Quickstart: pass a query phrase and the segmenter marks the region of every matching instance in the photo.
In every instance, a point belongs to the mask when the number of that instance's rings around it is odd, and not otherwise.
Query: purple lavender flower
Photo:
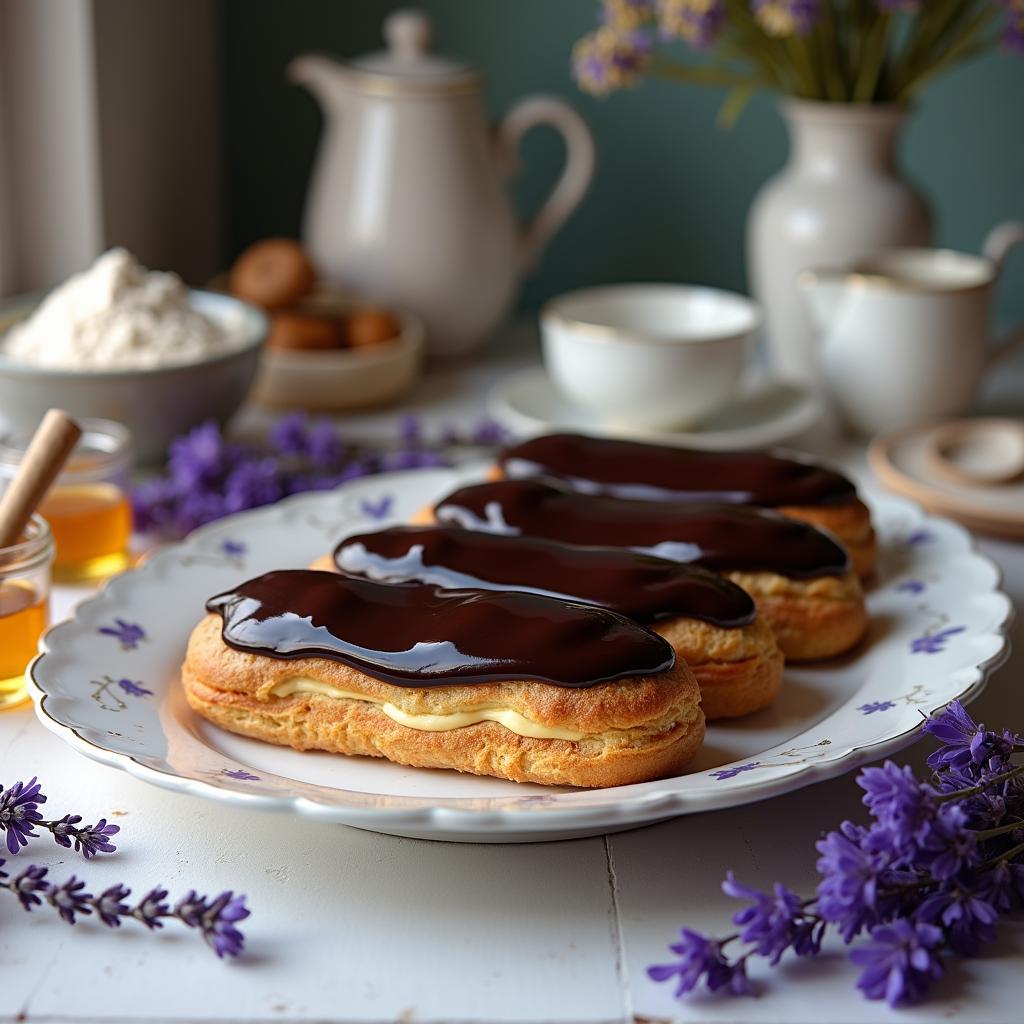
[[[418,446],[423,441],[423,428],[420,419],[416,416],[412,414],[406,414],[400,417],[398,428],[399,437],[402,443],[410,447]]]
[[[654,17],[655,0],[603,0],[601,15],[602,22],[622,31],[631,31],[637,28]]]
[[[307,453],[309,441],[308,432],[308,416],[302,412],[293,412],[282,416],[271,428],[269,436],[270,443],[279,453],[287,455],[303,455]]]
[[[174,915],[189,927],[200,927],[202,915],[206,908],[205,900],[194,890],[190,890],[187,894],[178,901],[173,910]]]
[[[864,849],[867,831],[845,820],[838,831],[831,831],[815,844],[820,856],[817,862],[817,869],[821,879],[817,889],[817,911],[823,919],[836,925],[845,942],[849,943],[861,930],[876,922],[877,914],[879,873],[888,865],[888,859],[881,851]]]
[[[248,549],[245,543],[229,539],[224,539],[220,545],[220,549],[223,554],[230,558],[239,558],[244,556]]]
[[[228,514],[270,504],[280,499],[284,494],[278,463],[275,459],[269,457],[244,460],[230,471],[225,480],[223,501],[224,509]]]
[[[648,64],[653,44],[650,34],[644,31],[621,32],[609,26],[602,26],[579,40],[574,46],[572,59],[574,76],[581,90],[602,98],[612,91],[634,85]]]
[[[116,846],[109,841],[109,837],[120,833],[120,826],[107,822],[105,818],[101,818],[96,824],[80,830],[75,838],[75,852],[81,852],[86,860],[90,859],[100,853],[111,853],[116,851]]]
[[[235,925],[250,915],[243,897],[228,891],[209,901],[191,890],[172,910],[166,902],[167,890],[157,887],[152,889],[132,908],[127,901],[132,891],[121,884],[112,885],[96,897],[85,890],[85,883],[72,876],[60,885],[46,881],[48,868],[32,864],[11,881],[3,869],[4,861],[0,859],[0,887],[13,893],[27,912],[43,905],[43,898],[67,924],[74,925],[79,918],[95,914],[106,927],[118,928],[124,919],[132,918],[152,930],[163,928],[163,918],[175,918],[188,927],[199,930],[210,947],[221,957],[235,957],[243,951],[244,937]]]
[[[937,927],[927,923],[914,924],[903,918],[871,928],[872,944],[853,951],[850,955],[851,961],[864,968],[857,985],[869,999],[886,999],[892,1007],[916,1002],[925,994],[932,981],[941,976],[942,970],[936,951],[942,940],[942,931]]]
[[[343,452],[343,447],[341,439],[335,427],[329,420],[319,419],[308,429],[307,454],[315,466],[326,468],[331,468],[337,465],[341,460]]]
[[[115,618],[115,626],[105,626],[98,629],[98,634],[113,636],[118,640],[123,650],[134,650],[138,648],[139,644],[147,639],[145,631],[140,625],[128,622],[119,618]]]
[[[495,420],[488,418],[484,418],[475,425],[472,432],[471,439],[474,444],[482,446],[496,446],[504,443],[507,437],[505,429]]]
[[[228,514],[223,495],[213,490],[197,490],[184,493],[179,499],[175,508],[173,523],[177,531],[183,534],[206,524],[217,520]]]
[[[862,771],[857,780],[874,821],[867,827],[847,821],[817,842],[819,882],[815,899],[805,900],[778,882],[769,892],[742,885],[729,872],[722,891],[748,904],[731,918],[739,931],[721,939],[683,930],[681,943],[671,947],[679,962],[648,968],[653,980],[679,979],[677,997],[705,981],[710,988],[744,988],[747,979],[739,971],[751,955],[764,956],[774,967],[789,948],[797,955],[816,955],[829,925],[849,944],[863,931],[870,932],[871,943],[854,951],[851,959],[863,968],[858,985],[869,999],[886,999],[894,1006],[918,1000],[942,971],[940,955],[972,956],[994,938],[998,918],[1024,903],[1024,765],[1011,756],[1024,747],[1024,739],[1010,732],[996,733],[975,722],[956,701],[929,721],[925,729],[945,742],[933,764],[937,769],[931,785],[918,779],[910,769],[889,762]],[[744,949],[726,959],[722,948],[737,941]]]
[[[960,701],[954,700],[941,711],[925,721],[922,729],[942,741],[943,745],[928,756],[927,762],[934,771],[941,771],[945,769],[964,774],[967,787],[977,781],[974,770],[995,760],[997,768],[1012,754],[1019,741],[1013,734],[1005,733],[1001,736],[974,721]]]
[[[814,26],[821,14],[821,0],[752,0],[752,7],[756,20],[768,35],[782,38],[795,35],[800,36],[806,35]]]
[[[732,921],[743,928],[740,937],[743,941],[754,946],[756,953],[769,958],[772,966],[777,964],[786,950],[792,947],[798,955],[814,955],[820,950],[820,931],[816,937],[813,925],[804,918],[804,903],[797,894],[780,883],[775,883],[772,894],[757,890],[738,882],[730,870],[722,887],[723,892],[732,898],[749,900],[752,905],[734,914]]]
[[[336,485],[347,482],[351,480],[363,478],[374,473],[375,469],[366,459],[355,459],[347,464],[338,474],[336,478]]]
[[[47,801],[35,776],[26,783],[18,781],[4,791],[0,786],[0,831],[6,832],[6,845],[9,852],[13,855],[19,854],[21,848],[27,845],[29,839],[39,835],[34,830],[35,825],[42,820],[42,815],[38,810],[39,805]]]
[[[132,916],[151,930],[161,929],[163,925],[160,919],[171,915],[170,908],[165,901],[168,894],[167,890],[156,886],[147,893],[132,912]]]
[[[30,865],[22,872],[7,883],[7,887],[14,893],[25,910],[30,911],[36,906],[41,905],[42,901],[38,893],[45,892],[49,887],[49,883],[44,881],[49,869],[38,865]]]
[[[49,886],[46,896],[47,902],[57,910],[60,917],[68,924],[75,924],[77,916],[88,916],[91,912],[91,903],[94,897],[89,893],[84,891],[86,882],[78,880],[73,875],[62,884]]]
[[[967,815],[961,807],[952,802],[941,806],[920,840],[920,860],[927,865],[931,876],[938,881],[946,881],[955,877],[963,871],[977,867],[979,857],[976,834],[967,828]]]
[[[430,443],[418,418],[409,415],[399,420],[400,449],[385,453],[348,451],[333,423],[325,418],[311,423],[304,413],[291,413],[276,421],[264,445],[243,445],[226,442],[215,424],[206,424],[174,442],[168,478],[144,482],[133,496],[138,528],[178,536],[236,511],[266,505],[290,494],[329,490],[347,481],[387,470],[449,465],[448,459]],[[497,425],[485,420],[477,429],[473,443],[494,444],[502,439]],[[222,548],[230,558],[236,553]]]
[[[867,703],[858,707],[863,714],[867,715],[888,710],[896,706],[895,702],[886,700]]]
[[[158,478],[142,482],[135,487],[132,494],[133,520],[135,528],[140,531],[158,531],[175,526],[176,508],[180,495],[180,490],[176,482],[171,479]]]
[[[1001,912],[1007,912],[1012,908],[1014,900],[1024,901],[1024,864],[1013,863],[1001,858],[990,870],[979,875],[976,881],[976,896]]]
[[[140,682],[124,678],[117,681],[118,687],[125,693],[131,696],[142,697],[153,695],[153,691],[149,690]]]
[[[760,766],[760,762],[751,762],[735,766],[710,772],[710,775],[718,780],[725,780],[733,778],[742,773],[753,770]]]
[[[45,823],[53,835],[55,841],[63,847],[68,848],[74,846],[75,852],[80,852],[88,860],[100,853],[116,853],[116,846],[108,840],[120,832],[120,827],[114,824],[108,824],[105,818],[101,818],[95,825],[80,827],[81,815],[66,815],[55,823]]]
[[[93,898],[91,904],[97,915],[104,925],[112,928],[119,927],[121,923],[121,917],[131,915],[131,908],[124,902],[130,894],[130,890],[119,883],[103,891],[99,896]]]
[[[911,654],[933,654],[943,652],[949,638],[965,631],[965,626],[952,626],[933,633],[927,633],[912,640],[910,646]]]
[[[857,783],[864,791],[863,802],[881,825],[890,830],[895,844],[902,847],[914,842],[930,824],[936,813],[934,794],[930,788],[919,782],[909,766],[900,767],[888,760],[880,767],[867,767],[857,776]]]
[[[233,770],[223,769],[223,774],[228,777],[242,781],[258,781],[260,777],[250,773],[242,769],[235,769]]]
[[[178,483],[188,488],[199,488],[213,483],[223,471],[228,460],[229,452],[218,425],[211,420],[192,430],[187,434],[171,442],[168,464],[171,475]]]
[[[306,474],[290,474],[281,481],[286,495],[315,492],[320,492],[332,490],[338,485],[338,478],[336,474],[318,472]]]
[[[234,925],[249,916],[250,912],[246,907],[244,894],[236,896],[231,890],[222,893],[204,908],[201,918],[201,926],[204,938],[219,958],[237,956],[242,952],[244,945],[244,936]]]
[[[669,950],[676,954],[679,959],[674,963],[650,966],[647,971],[649,977],[656,982],[664,982],[674,977],[678,978],[675,994],[676,998],[692,990],[703,980],[712,992],[726,987],[734,994],[749,994],[750,988],[745,969],[745,960],[731,965],[723,955],[718,941],[685,928],[680,931],[680,942],[670,945]]]
[[[974,957],[982,944],[993,941],[995,937],[994,925],[999,915],[996,907],[976,894],[956,885],[940,888],[924,900],[916,912],[915,920],[943,926],[948,944],[957,954]]]
[[[726,14],[723,0],[658,0],[658,12],[659,34],[665,38],[680,38],[699,51],[712,46],[724,23]]]

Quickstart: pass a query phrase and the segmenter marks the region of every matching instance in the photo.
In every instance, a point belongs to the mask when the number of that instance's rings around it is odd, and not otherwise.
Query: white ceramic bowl
[[[267,318],[263,312],[232,297],[204,291],[191,291],[189,304],[214,322],[237,321],[237,310],[242,310],[245,326],[244,338],[228,350],[209,359],[154,368],[94,371],[41,367],[9,359],[0,352],[0,429],[26,432],[35,428],[49,407],[60,407],[76,417],[114,420],[127,426],[133,435],[133,451],[140,462],[154,462],[165,456],[170,440],[210,418],[224,424],[242,405],[255,379],[261,347],[267,336]],[[0,320],[1,331],[32,314],[40,296],[8,303]]]
[[[420,374],[425,348],[425,329],[421,320],[405,311],[392,311],[400,326],[399,334],[392,340],[361,348],[315,351],[291,350],[268,347],[264,350],[253,396],[254,401],[277,409],[300,408],[312,411],[335,412],[378,406],[395,400],[410,389]],[[358,308],[358,303],[321,290],[297,306],[307,312],[336,315]]]
[[[666,284],[627,284],[589,288],[564,295],[549,302],[540,313],[545,367],[556,385],[569,400],[598,414],[607,425],[626,429],[667,430],[693,426],[725,404],[736,390],[761,318],[757,305],[740,295],[712,288]]]

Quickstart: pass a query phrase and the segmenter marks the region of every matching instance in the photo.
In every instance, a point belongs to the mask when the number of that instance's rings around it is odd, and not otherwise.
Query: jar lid
[[[400,9],[388,16],[382,25],[387,48],[350,61],[347,66],[355,75],[355,85],[363,91],[389,94],[434,95],[476,91],[480,84],[479,74],[467,63],[431,53],[433,26],[428,14],[416,9]]]

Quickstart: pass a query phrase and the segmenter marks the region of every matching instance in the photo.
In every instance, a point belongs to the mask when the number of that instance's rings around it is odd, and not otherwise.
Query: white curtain
[[[0,294],[11,294],[48,288],[84,266],[111,244],[127,245],[149,266],[174,269],[198,284],[220,269],[222,257],[219,54],[215,0],[0,0]]]

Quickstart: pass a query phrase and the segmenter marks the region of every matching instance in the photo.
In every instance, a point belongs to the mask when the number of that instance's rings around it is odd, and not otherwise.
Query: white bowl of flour
[[[132,430],[138,459],[151,462],[163,457],[172,438],[209,418],[223,423],[241,406],[253,382],[268,326],[261,310],[228,296],[188,289],[176,275],[145,270],[123,249],[106,252],[88,270],[74,276],[45,297],[5,302],[0,322],[0,412],[0,426],[6,429],[32,430],[48,407],[58,406],[77,416],[115,419]]]

